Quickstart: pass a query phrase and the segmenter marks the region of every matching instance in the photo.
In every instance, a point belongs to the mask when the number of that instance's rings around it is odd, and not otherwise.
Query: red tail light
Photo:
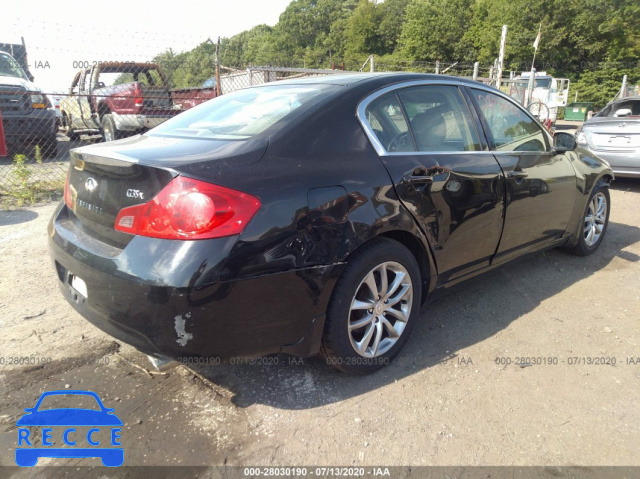
[[[73,209],[73,205],[72,194],[70,187],[70,172],[68,172],[66,178],[64,190],[64,199],[65,203],[69,208]]]
[[[205,239],[236,235],[242,232],[261,206],[259,199],[248,194],[197,180],[177,176],[151,200],[146,203],[122,209],[118,215],[114,226],[116,230],[136,235],[168,239]]]
[[[138,83],[136,83],[134,91],[134,105],[137,107],[142,107],[144,103],[143,95],[143,91],[141,85]]]

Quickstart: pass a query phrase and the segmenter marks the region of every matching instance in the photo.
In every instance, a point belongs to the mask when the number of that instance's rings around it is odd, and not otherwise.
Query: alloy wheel
[[[590,247],[594,246],[599,240],[605,228],[607,216],[607,200],[605,196],[602,192],[598,192],[590,201],[584,220],[584,227],[583,232],[586,245]]]
[[[413,286],[410,275],[402,265],[396,262],[384,262],[371,270],[360,283],[352,300],[349,312],[348,331],[351,344],[355,351],[361,356],[369,358],[378,357],[391,349],[401,336],[408,322],[412,307],[413,299]]]

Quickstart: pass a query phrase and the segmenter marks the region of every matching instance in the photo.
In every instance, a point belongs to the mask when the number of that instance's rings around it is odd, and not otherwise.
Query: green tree
[[[289,63],[289,54],[280,49],[277,34],[271,31],[261,35],[252,37],[247,43],[246,57],[247,63],[260,66],[271,65],[280,65]]]
[[[634,0],[585,0],[575,6],[570,37],[572,42],[576,47],[576,59],[582,65],[591,65],[605,61],[637,62],[640,55],[640,34],[637,25],[640,14],[640,4]]]
[[[275,26],[260,25],[221,41],[221,61],[223,65],[241,67],[251,64],[259,65],[306,66],[310,68],[327,68],[333,61],[339,64],[346,59],[351,69],[358,68],[369,54],[376,54],[376,64],[388,70],[412,69],[420,71],[420,66],[410,64],[415,61],[470,62],[479,61],[485,69],[498,57],[502,25],[508,25],[505,70],[529,70],[534,53],[533,42],[542,23],[542,37],[536,56],[535,67],[557,76],[567,76],[573,80],[572,89],[579,88],[581,100],[595,99],[599,104],[614,95],[619,87],[623,71],[630,71],[630,79],[639,77],[640,33],[636,23],[640,17],[640,2],[635,0],[292,0]],[[173,87],[196,86],[214,74],[215,45],[205,42],[189,52],[178,53],[168,50],[153,58],[160,64]]]
[[[344,60],[346,41],[346,32],[350,18],[354,10],[357,8],[358,0],[343,0],[340,8],[334,13],[329,32],[323,37],[319,39],[321,46],[329,55],[329,61],[333,61],[340,62]]]
[[[169,49],[157,55],[152,59],[153,62],[158,64],[167,79],[168,82],[171,87],[175,86],[174,74],[178,68],[182,66],[188,56],[187,52],[176,53],[171,49]]]
[[[578,92],[578,101],[593,101],[597,110],[601,109],[610,101],[611,101],[620,90],[622,81],[624,75],[628,75],[628,85],[640,84],[640,71],[638,68],[632,69],[618,69],[609,67],[603,69],[586,71],[580,76],[579,80],[571,84],[572,95]]]
[[[406,7],[406,18],[398,44],[402,55],[410,60],[419,61],[452,60],[459,60],[459,53],[456,48],[470,25],[473,14],[472,0],[414,0]]]
[[[199,45],[188,53],[174,71],[172,77],[174,87],[181,88],[201,86],[204,81],[215,75],[215,52],[216,46],[211,40],[207,40]]]
[[[345,57],[347,61],[354,59],[360,59],[371,54],[378,54],[382,53],[382,42],[379,32],[380,16],[377,5],[373,2],[369,0],[360,0],[358,5],[348,20],[345,35]]]
[[[278,24],[274,27],[272,41],[274,50],[280,58],[285,58],[291,63],[300,64],[313,52],[313,56],[317,57],[323,53],[328,58],[337,54],[341,56],[344,50],[344,32],[348,18],[356,7],[358,0],[294,0],[280,16]]]
[[[545,1],[515,0],[508,2],[504,0],[478,0],[474,9],[474,15],[464,40],[475,52],[478,61],[485,65],[492,64],[499,54],[502,26],[506,24],[508,28],[508,32],[505,56],[505,65],[507,69],[520,70],[526,70],[530,67],[534,52],[533,43],[537,35],[540,23],[543,23],[542,38],[538,54],[538,59],[543,62],[548,46],[547,42],[549,38],[548,22],[544,21],[549,2]]]
[[[265,24],[253,27],[252,29],[243,32],[221,42],[221,63],[226,66],[243,68],[251,61],[249,57],[250,46],[253,41],[253,54],[255,55],[255,48],[261,42],[266,41],[267,37],[271,34],[272,28]]]
[[[386,0],[382,3],[377,5],[379,13],[380,22],[378,28],[378,32],[381,45],[381,54],[392,54],[396,48],[406,16],[406,9],[411,0]]]

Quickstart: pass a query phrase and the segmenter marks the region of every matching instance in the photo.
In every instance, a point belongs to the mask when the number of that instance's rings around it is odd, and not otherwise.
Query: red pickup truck
[[[101,133],[106,142],[143,132],[162,123],[192,105],[179,105],[175,104],[166,78],[158,65],[154,63],[114,62],[103,62],[77,72],[71,86],[68,96],[61,102],[62,125],[70,139],[77,139],[81,133]]]
[[[199,87],[179,89],[175,89],[170,92],[175,106],[183,110],[189,109],[217,96],[217,90],[215,86],[208,86],[205,81],[205,85]]]

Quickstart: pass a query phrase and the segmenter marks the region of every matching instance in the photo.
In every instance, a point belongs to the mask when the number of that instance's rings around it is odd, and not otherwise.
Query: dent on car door
[[[359,114],[371,139],[393,181],[398,195],[407,209],[412,213],[429,239],[437,266],[440,284],[461,277],[489,265],[499,242],[503,221],[502,187],[503,179],[500,167],[492,154],[482,150],[478,134],[464,98],[456,85],[431,84],[399,86],[384,90],[361,104]]]
[[[510,100],[486,90],[471,88],[470,93],[480,115],[482,124],[496,158],[503,170],[506,178],[505,200],[506,206],[505,225],[494,263],[503,262],[525,252],[543,248],[563,236],[567,229],[576,196],[576,183],[575,172],[568,154],[556,154],[552,151],[550,137],[536,121],[522,108]]]

